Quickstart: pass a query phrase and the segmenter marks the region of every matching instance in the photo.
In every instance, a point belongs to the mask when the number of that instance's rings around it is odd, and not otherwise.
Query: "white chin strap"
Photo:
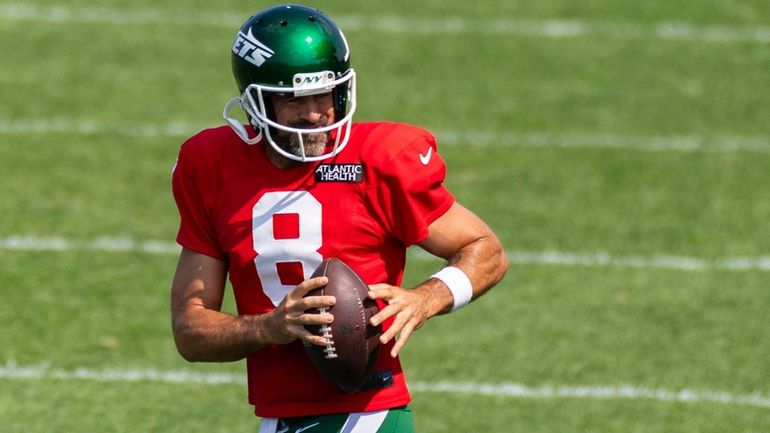
[[[356,106],[355,89],[355,72],[351,69],[345,77],[325,83],[324,91],[329,91],[335,86],[348,81],[348,99],[349,109],[342,119],[331,125],[319,128],[305,129],[294,128],[279,124],[267,117],[264,91],[287,93],[296,92],[293,88],[263,86],[255,84],[249,85],[241,96],[230,99],[226,104],[223,111],[223,117],[238,136],[245,142],[252,145],[261,141],[264,136],[275,151],[285,158],[303,162],[323,160],[334,156],[344,149],[348,142],[350,134],[350,127]],[[309,156],[305,154],[305,150],[303,134],[329,133],[335,131],[334,143],[331,152],[316,156]],[[296,134],[300,155],[287,152],[273,139],[270,128]],[[256,137],[250,137],[246,126],[240,121],[232,117],[230,113],[237,104],[247,115],[256,133]],[[320,93],[321,88],[313,89],[303,88],[303,94],[309,94]]]
[[[255,137],[251,138],[244,124],[240,121],[230,116],[230,113],[236,105],[240,106],[245,111],[242,104],[242,97],[235,97],[226,102],[223,112],[223,117],[238,136],[245,142],[250,145],[256,144],[261,140],[263,136],[261,128],[255,126],[254,128],[257,133]]]

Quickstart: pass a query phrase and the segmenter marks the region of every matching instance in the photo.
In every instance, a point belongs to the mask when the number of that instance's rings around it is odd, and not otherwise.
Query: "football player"
[[[271,7],[251,16],[239,30],[232,46],[232,68],[240,94],[225,105],[224,116],[228,124],[199,132],[182,145],[173,174],[173,192],[181,219],[177,239],[182,248],[171,291],[173,333],[178,350],[186,360],[219,362],[247,359],[248,399],[261,419],[261,432],[340,431],[413,431],[410,398],[398,356],[411,334],[432,317],[459,309],[500,281],[507,269],[507,258],[495,234],[479,217],[456,202],[443,183],[447,171],[432,134],[416,126],[387,122],[351,123],[356,106],[356,79],[346,38],[334,20],[316,9],[295,4]],[[308,278],[323,259],[333,257],[343,260],[370,285],[370,296],[381,306],[371,323],[383,326],[382,347],[370,378],[359,392],[343,394],[321,376],[304,352],[303,344],[325,345],[325,338],[308,333],[304,325],[333,323],[330,313],[311,314],[306,310],[334,305],[330,296],[303,297],[308,291],[326,284],[326,277]],[[401,288],[407,248],[415,244],[448,263],[416,288]],[[237,317],[221,311],[227,277],[232,285],[238,313]],[[244,110],[249,123],[238,122],[231,113],[236,107]]]

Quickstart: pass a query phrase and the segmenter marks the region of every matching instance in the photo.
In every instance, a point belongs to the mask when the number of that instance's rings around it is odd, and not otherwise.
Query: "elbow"
[[[508,271],[509,267],[509,258],[500,241],[492,232],[485,241],[486,250],[483,255],[484,259],[484,273],[487,277],[488,287],[490,288],[498,284],[504,277]]]
[[[193,349],[181,339],[175,336],[175,343],[177,351],[182,358],[189,362],[194,363],[200,361],[200,360]]]
[[[176,348],[181,357],[187,361],[193,363],[202,361],[200,354],[196,347],[195,341],[201,341],[188,329],[174,324],[173,329],[173,335]]]
[[[496,273],[496,279],[494,283],[495,284],[499,283],[504,277],[507,273],[509,268],[509,260],[508,256],[506,252],[503,248],[501,244],[498,244],[498,250],[496,253],[495,257],[496,266],[495,264]]]
[[[177,350],[181,357],[188,362],[193,363],[200,362],[201,360],[199,356],[195,352],[195,351],[190,349],[186,346],[177,342],[176,345]]]

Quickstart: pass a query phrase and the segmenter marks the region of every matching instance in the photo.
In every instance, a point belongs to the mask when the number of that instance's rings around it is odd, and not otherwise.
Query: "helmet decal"
[[[293,88],[295,96],[300,96],[311,95],[328,92],[332,90],[335,84],[335,74],[331,71],[320,71],[322,72],[308,73],[298,73],[293,76]]]
[[[274,51],[258,40],[254,36],[250,27],[247,34],[245,34],[241,31],[239,31],[234,41],[232,49],[233,52],[246,61],[258,67],[262,65],[266,60],[273,56]]]

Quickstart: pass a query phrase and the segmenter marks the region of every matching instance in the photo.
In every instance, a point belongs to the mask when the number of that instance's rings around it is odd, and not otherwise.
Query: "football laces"
[[[320,326],[321,335],[329,341],[329,344],[325,345],[324,352],[324,357],[327,359],[332,359],[337,358],[336,349],[334,343],[333,336],[331,330],[331,325],[325,324]],[[319,308],[320,313],[323,314],[328,311],[328,307]]]

